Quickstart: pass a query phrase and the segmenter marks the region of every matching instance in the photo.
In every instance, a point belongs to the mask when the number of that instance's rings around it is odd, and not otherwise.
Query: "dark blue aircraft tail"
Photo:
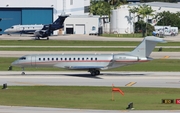
[[[63,26],[63,24],[65,20],[68,16],[59,16],[57,20],[54,22],[52,23],[58,25]]]
[[[64,27],[64,23],[65,19],[69,16],[68,15],[64,15],[63,17],[62,15],[58,17],[58,19],[51,24],[47,25],[44,25],[43,29],[41,30],[48,30],[52,31],[60,29]]]

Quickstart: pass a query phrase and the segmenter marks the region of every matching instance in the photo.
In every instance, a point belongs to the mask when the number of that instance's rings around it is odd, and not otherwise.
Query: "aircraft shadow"
[[[97,76],[92,76],[89,74],[65,74],[65,76],[80,77],[89,78],[99,79],[103,79],[98,76],[103,75],[101,74]]]
[[[9,76],[65,76],[78,77],[92,78],[95,79],[103,79],[100,77],[99,76],[104,74],[101,74],[97,76],[92,76],[89,74],[28,74],[26,73],[25,75],[17,74],[10,74]],[[9,75],[0,75],[3,76],[7,76]]]

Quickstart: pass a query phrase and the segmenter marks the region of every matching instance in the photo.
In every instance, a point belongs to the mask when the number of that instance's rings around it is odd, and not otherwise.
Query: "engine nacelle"
[[[138,57],[134,56],[120,55],[114,55],[114,60],[117,61],[138,61],[140,59]]]

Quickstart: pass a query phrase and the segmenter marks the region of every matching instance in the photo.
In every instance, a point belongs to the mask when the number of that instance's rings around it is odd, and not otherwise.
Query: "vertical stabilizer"
[[[163,43],[167,41],[165,41],[161,38],[160,38],[153,36],[148,36],[146,37],[145,37],[141,43],[132,51],[127,54],[129,54],[134,56],[143,57],[148,57],[151,53],[155,47],[157,43],[160,43],[158,42]]]
[[[62,15],[58,17],[58,18],[54,23],[53,21],[53,25],[56,25],[63,26],[63,24],[65,20],[69,15]]]

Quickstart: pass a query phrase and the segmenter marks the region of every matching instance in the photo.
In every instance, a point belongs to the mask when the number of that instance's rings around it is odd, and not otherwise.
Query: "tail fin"
[[[51,24],[53,25],[58,25],[63,27],[63,24],[65,20],[69,15],[61,15],[61,17],[60,15],[56,21]]]
[[[63,15],[59,16],[57,20],[51,24],[46,25],[45,24],[41,30],[48,30],[48,32],[52,32],[52,31],[60,29],[64,27],[64,23],[65,19],[70,15]]]
[[[161,38],[156,37],[152,36],[148,36],[146,37],[145,37],[143,41],[132,51],[127,54],[129,54],[134,56],[143,57],[148,57],[151,53],[155,47],[157,43],[161,42],[159,43],[163,43],[167,42],[165,41]]]

